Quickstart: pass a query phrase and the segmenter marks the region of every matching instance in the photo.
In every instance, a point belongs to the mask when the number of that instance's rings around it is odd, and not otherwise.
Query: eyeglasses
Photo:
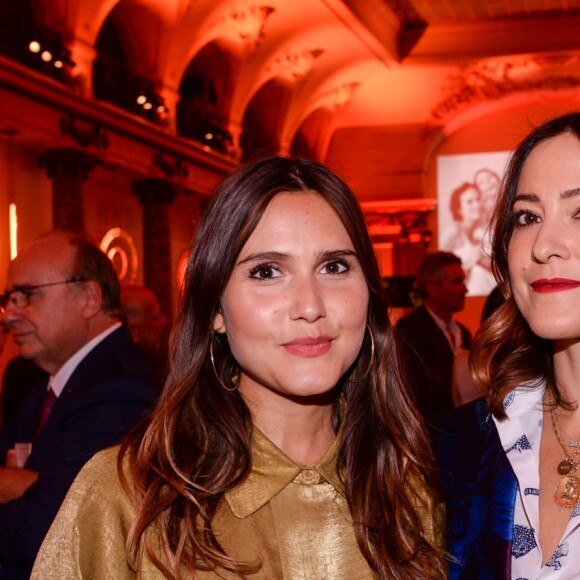
[[[36,290],[42,288],[59,285],[83,282],[87,281],[83,278],[79,277],[73,277],[73,278],[63,281],[37,285],[24,285],[15,287],[15,289],[6,292],[0,296],[0,312],[4,314],[9,303],[13,304],[16,308],[24,308],[29,306],[31,298]]]

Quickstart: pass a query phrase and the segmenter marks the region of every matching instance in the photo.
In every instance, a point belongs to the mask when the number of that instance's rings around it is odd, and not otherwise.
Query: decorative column
[[[175,185],[163,179],[149,178],[133,182],[132,191],[138,197],[143,208],[142,213],[143,217],[144,283],[158,298],[163,314],[171,321],[173,317],[172,300],[173,278],[171,268],[171,258],[169,216],[169,207],[177,193]]]
[[[96,163],[94,157],[82,151],[72,148],[51,149],[39,157],[39,164],[46,170],[48,177],[52,180],[53,198],[53,227],[73,231],[84,231],[84,223],[83,198],[82,192],[83,184]]]
[[[99,52],[87,41],[79,39],[73,39],[67,44],[67,48],[71,51],[71,59],[74,63],[74,68],[71,68],[70,76],[71,80],[72,88],[79,94],[86,97],[93,97],[93,91],[92,83],[93,75],[93,64]]]

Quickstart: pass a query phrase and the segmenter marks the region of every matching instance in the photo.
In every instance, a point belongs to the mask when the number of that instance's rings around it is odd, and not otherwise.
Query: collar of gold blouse
[[[233,514],[240,519],[250,516],[270,501],[290,483],[297,478],[298,482],[306,484],[315,484],[325,480],[333,486],[342,496],[346,494],[337,472],[338,437],[333,443],[325,455],[314,466],[306,466],[295,463],[254,426],[252,442],[252,468],[246,479],[238,486],[225,494],[225,498]]]

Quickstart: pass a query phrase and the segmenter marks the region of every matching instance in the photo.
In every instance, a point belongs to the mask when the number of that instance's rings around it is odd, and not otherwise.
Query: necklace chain
[[[558,442],[561,447],[566,459],[573,462],[572,458],[570,457],[568,452],[561,438],[558,430],[554,411],[554,407],[551,407],[550,411],[551,419],[553,430]]]

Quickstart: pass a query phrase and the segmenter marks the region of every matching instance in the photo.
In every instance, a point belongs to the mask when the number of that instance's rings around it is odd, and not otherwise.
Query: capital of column
[[[45,169],[49,178],[54,180],[64,175],[73,178],[84,181],[96,164],[95,158],[91,155],[77,149],[71,148],[56,148],[47,151],[40,155],[38,161],[40,166]]]
[[[60,148],[47,151],[39,157],[39,163],[46,171],[52,181],[53,199],[53,227],[59,228],[82,231],[84,218],[83,199],[83,184],[96,162],[95,158],[85,152],[72,148]]]

